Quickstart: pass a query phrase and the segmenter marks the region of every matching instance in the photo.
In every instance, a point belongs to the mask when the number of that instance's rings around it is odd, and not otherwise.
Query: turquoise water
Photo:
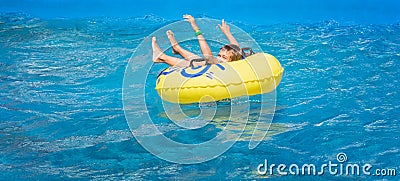
[[[153,179],[254,179],[266,177],[257,174],[257,166],[266,159],[271,163],[297,164],[312,163],[317,165],[336,160],[337,153],[345,152],[349,163],[370,163],[376,168],[392,168],[400,172],[399,162],[400,150],[399,134],[400,130],[399,112],[400,25],[395,23],[379,24],[346,24],[333,20],[310,23],[282,23],[267,25],[256,25],[233,21],[232,23],[249,33],[259,44],[263,51],[278,57],[286,72],[277,91],[277,106],[270,133],[257,148],[249,150],[246,134],[225,153],[213,160],[203,163],[191,165],[181,165],[164,161],[146,151],[132,135],[126,122],[122,106],[122,84],[125,68],[135,49],[147,35],[173,21],[152,15],[140,16],[133,18],[112,18],[42,19],[35,16],[19,13],[3,13],[0,17],[0,96],[0,179],[72,179]],[[167,135],[179,141],[195,142],[209,139],[218,133],[219,128],[225,124],[226,115],[220,115],[221,121],[207,127],[209,132],[206,136],[196,139],[168,125],[163,128]],[[282,176],[275,174],[269,177],[285,180],[290,179],[381,179],[398,180],[398,176],[335,176],[327,174],[320,176]],[[156,121],[162,122],[166,116],[159,106],[155,104],[149,109]],[[166,65],[154,65],[149,76],[150,80],[155,77]],[[198,115],[196,108],[186,107],[186,114]],[[252,110],[257,110],[257,102],[252,104]],[[155,91],[148,96],[157,98]],[[195,51],[197,47],[188,47]]]

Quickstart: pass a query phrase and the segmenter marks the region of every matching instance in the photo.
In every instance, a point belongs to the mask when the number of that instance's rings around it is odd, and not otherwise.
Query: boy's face
[[[231,61],[231,57],[228,51],[224,49],[221,49],[219,53],[218,54],[218,58],[223,60],[227,62],[230,62]]]

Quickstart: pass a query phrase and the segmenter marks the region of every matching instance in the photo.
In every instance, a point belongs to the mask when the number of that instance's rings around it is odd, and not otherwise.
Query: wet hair
[[[219,49],[222,50],[226,50],[231,60],[232,61],[236,61],[242,59],[242,55],[240,47],[236,45],[232,44],[227,44],[229,45],[225,45]]]

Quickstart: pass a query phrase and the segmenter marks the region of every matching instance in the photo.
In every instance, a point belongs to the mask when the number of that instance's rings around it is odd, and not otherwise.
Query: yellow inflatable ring
[[[279,85],[284,70],[277,59],[272,55],[264,53],[258,53],[248,57],[244,60],[196,67],[188,67],[186,68],[172,67],[166,69],[158,76],[155,88],[162,99],[172,103],[187,104],[192,103],[216,101],[228,98],[232,98],[240,96],[261,94],[273,91]]]

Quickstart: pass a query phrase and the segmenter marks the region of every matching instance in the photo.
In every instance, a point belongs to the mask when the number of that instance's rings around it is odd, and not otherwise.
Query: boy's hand
[[[186,14],[182,16],[184,17],[182,18],[186,19],[184,20],[190,22],[191,23],[195,22],[194,18],[190,15]]]
[[[219,27],[222,32],[222,33],[226,34],[230,34],[230,29],[229,25],[226,24],[224,20],[225,19],[222,19],[222,23],[217,25],[219,26]]]
[[[185,14],[184,16],[183,14],[183,19],[184,17],[185,21],[191,22],[190,23],[192,27],[195,31],[199,29],[195,21],[195,20],[191,15]]]

